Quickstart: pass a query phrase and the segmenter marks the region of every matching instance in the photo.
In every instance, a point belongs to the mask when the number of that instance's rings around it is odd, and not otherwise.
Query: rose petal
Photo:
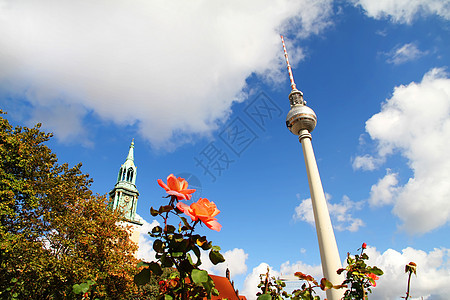
[[[197,190],[195,189],[184,189],[180,191],[181,193],[186,194],[190,194],[195,192]]]
[[[221,229],[222,225],[215,220],[217,219],[209,219],[206,221],[202,221],[207,227],[211,229],[219,232]]]
[[[167,178],[167,184],[171,190],[180,191],[180,185],[178,179],[172,174],[170,174]]]
[[[179,176],[178,180],[180,184],[180,189],[183,190],[187,189],[188,185],[188,182],[184,179],[180,177]]]
[[[167,191],[170,190],[168,186],[160,179],[157,180],[157,181],[159,185]]]
[[[178,209],[190,217],[191,217],[191,220],[194,221],[198,220],[198,219],[194,214],[193,216],[192,211],[190,207],[191,206],[186,205],[185,203],[179,202],[178,201],[177,205],[176,205]]]
[[[170,190],[166,192],[167,194],[172,195],[177,197],[177,200],[190,200],[188,199],[187,199],[186,195],[183,194],[175,191],[174,190]]]

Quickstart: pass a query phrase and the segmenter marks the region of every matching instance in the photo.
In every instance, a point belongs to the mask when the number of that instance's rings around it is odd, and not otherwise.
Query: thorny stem
[[[160,215],[164,220],[164,229],[163,231],[166,241],[168,241],[167,226],[167,221],[169,216],[169,212],[166,212],[165,216]],[[171,262],[175,265],[177,270],[179,270],[179,265],[177,262],[177,260],[172,257],[172,253],[170,252],[169,251]],[[176,197],[175,196],[171,196],[171,199],[169,205],[170,205],[173,207],[175,206],[173,205],[176,199]]]
[[[407,287],[406,295],[405,300],[407,300],[409,298],[410,290],[410,280],[411,278],[412,272],[410,269],[409,273]]]
[[[269,283],[269,268],[267,271],[265,284],[264,293],[264,294],[268,294],[267,291],[268,291]]]
[[[168,240],[168,235],[166,231],[167,227],[167,222],[169,214],[167,211],[165,216],[166,217],[162,216],[164,220],[164,231],[165,239]],[[192,226],[191,225],[190,231],[187,235],[190,241],[190,237],[191,238],[194,231],[195,227],[199,221],[200,220],[196,220]],[[176,208],[175,202],[178,202],[176,196],[171,196],[171,199],[169,205],[171,205],[175,210]],[[170,258],[178,271],[179,269],[179,265],[176,259],[172,257],[172,253],[170,252],[169,251],[170,257]],[[183,291],[187,290],[185,288],[186,284],[184,280],[180,280],[180,282],[182,286],[181,290]],[[186,300],[188,296],[188,295],[183,292],[181,296],[181,300]],[[192,283],[192,279],[191,274],[187,274]],[[180,276],[182,276],[181,273]]]
[[[191,225],[191,230],[189,234],[187,235],[190,237],[191,237],[195,227],[199,222],[199,220],[197,220],[197,222],[196,220],[192,226]]]

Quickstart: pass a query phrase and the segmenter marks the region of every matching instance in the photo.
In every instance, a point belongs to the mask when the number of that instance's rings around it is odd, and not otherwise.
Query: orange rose
[[[176,207],[187,215],[191,217],[192,221],[196,221],[199,220],[203,222],[207,227],[213,230],[220,231],[222,226],[220,225],[214,217],[220,213],[215,204],[207,199],[205,198],[200,198],[197,202],[193,203],[189,206],[184,203],[178,202]]]
[[[179,177],[177,178],[172,174],[170,174],[167,178],[167,184],[166,184],[160,179],[158,179],[158,183],[161,187],[165,189],[167,194],[172,195],[177,197],[177,200],[190,200],[192,196],[191,194],[195,192],[197,190],[193,189],[187,189],[188,185],[187,181],[183,178]]]

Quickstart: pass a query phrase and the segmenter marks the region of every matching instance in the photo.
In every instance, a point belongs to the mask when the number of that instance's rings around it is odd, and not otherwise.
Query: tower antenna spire
[[[296,85],[294,81],[292,70],[290,65],[288,56],[285,44],[283,35],[280,35],[281,38],[284,51],[284,54],[287,65],[287,69],[289,74],[292,91],[297,90]]]

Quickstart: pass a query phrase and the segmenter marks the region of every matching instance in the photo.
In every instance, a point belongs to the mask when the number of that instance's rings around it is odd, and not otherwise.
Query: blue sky
[[[135,137],[135,163],[138,169],[137,184],[140,194],[138,213],[146,222],[144,230],[157,223],[149,213],[150,206],[160,207],[164,193],[155,180],[171,174],[185,174],[201,187],[197,194],[216,203],[221,212],[217,217],[223,228],[219,233],[201,229],[225,254],[227,262],[220,267],[204,266],[220,276],[228,266],[238,289],[250,299],[256,293],[257,275],[270,266],[274,275],[302,271],[321,278],[320,260],[301,145],[285,126],[290,88],[279,34],[284,34],[296,84],[319,119],[312,140],[342,260],[366,241],[371,262],[385,270],[372,299],[395,299],[404,295],[406,283],[403,266],[410,261],[418,263],[418,276],[412,280],[413,296],[428,299],[445,299],[450,292],[447,282],[450,278],[449,206],[450,192],[450,66],[450,1],[330,1],[225,2],[197,1],[192,2],[122,1],[2,1],[0,5],[0,103],[12,123],[30,126],[38,122],[56,137],[48,143],[62,162],[83,163],[83,170],[94,179],[92,190],[103,195],[113,188],[120,165],[124,162],[131,140]],[[141,255],[151,257],[151,240],[141,237]]]

